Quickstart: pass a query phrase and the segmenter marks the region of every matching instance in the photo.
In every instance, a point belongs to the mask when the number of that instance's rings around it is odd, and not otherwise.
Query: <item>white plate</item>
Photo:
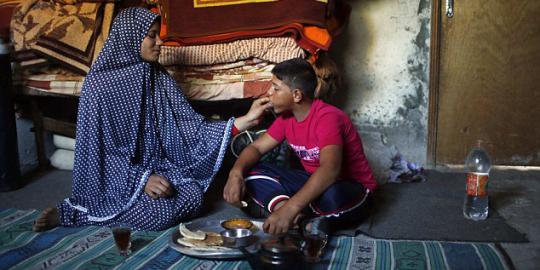
[[[177,239],[183,237],[177,228],[172,234],[169,244],[172,248],[183,254],[200,258],[213,259],[238,258],[245,257],[239,249],[220,247],[213,249],[201,249],[185,246],[177,242]],[[184,224],[191,231],[201,230],[207,232],[212,232],[219,233],[225,229],[220,224],[225,220],[199,220]],[[253,229],[255,238],[254,243],[246,248],[247,252],[254,253],[258,251],[260,241],[270,236],[262,231],[263,222],[251,220],[256,228]]]

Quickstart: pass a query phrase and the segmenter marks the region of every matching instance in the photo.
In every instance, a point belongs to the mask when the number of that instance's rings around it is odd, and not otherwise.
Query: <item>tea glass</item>
[[[131,253],[131,226],[127,224],[117,224],[111,228],[114,238],[117,247],[120,254],[121,255],[125,257],[129,256]]]
[[[315,228],[311,228],[310,224],[303,227],[303,235],[304,241],[303,239],[302,249],[304,256],[304,260],[309,263],[316,263],[321,260],[321,256],[326,245],[328,240],[328,235],[324,232]]]

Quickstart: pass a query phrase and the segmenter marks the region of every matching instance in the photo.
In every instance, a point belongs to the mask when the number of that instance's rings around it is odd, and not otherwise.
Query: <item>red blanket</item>
[[[260,0],[230,1],[232,0],[186,0],[182,1],[168,0],[163,0],[164,14],[164,18],[166,22],[168,35],[178,38],[204,36],[240,31],[256,30],[273,28],[292,23],[300,23],[325,27],[326,13],[327,5],[324,1],[308,0],[280,0],[268,2],[260,2]]]
[[[12,15],[13,9],[15,8],[15,4],[5,4],[1,2],[0,3],[0,38],[3,39],[8,40],[9,38],[9,31],[10,19]]]

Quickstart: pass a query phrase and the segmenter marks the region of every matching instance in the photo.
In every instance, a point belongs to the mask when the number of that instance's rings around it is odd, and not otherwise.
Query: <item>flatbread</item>
[[[190,239],[183,237],[179,237],[177,240],[178,243],[184,246],[200,250],[208,250],[229,249],[229,248],[223,246],[223,240],[220,234],[213,232],[205,232],[207,237],[203,240]]]

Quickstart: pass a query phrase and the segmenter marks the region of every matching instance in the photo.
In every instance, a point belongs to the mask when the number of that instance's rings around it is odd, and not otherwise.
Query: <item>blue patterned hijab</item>
[[[154,173],[165,176],[176,188],[186,182],[197,182],[203,191],[207,189],[220,166],[225,153],[234,119],[225,122],[208,120],[194,111],[175,82],[159,64],[142,61],[140,54],[141,44],[152,24],[158,19],[157,15],[143,8],[128,8],[119,13],[115,19],[109,36],[99,56],[85,79],[79,103],[76,138],[75,161],[73,175],[73,196],[65,200],[69,205],[88,214],[90,221],[105,221],[130,207],[140,198],[149,175]]]

